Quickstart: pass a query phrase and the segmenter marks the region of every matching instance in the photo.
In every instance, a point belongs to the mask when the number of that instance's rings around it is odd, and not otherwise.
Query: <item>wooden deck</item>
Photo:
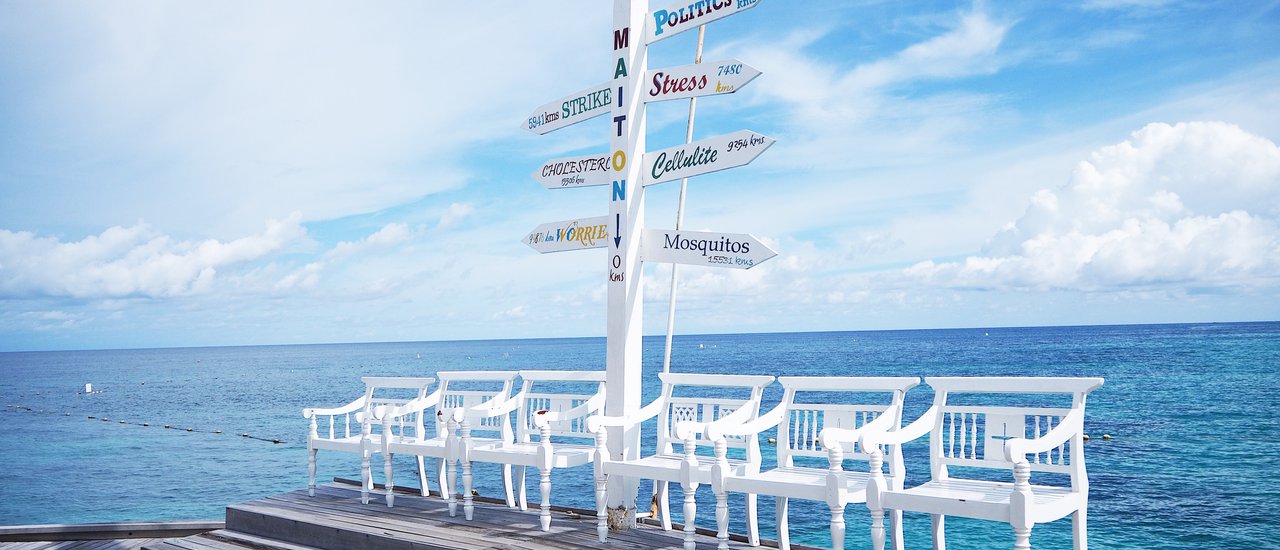
[[[183,538],[174,538],[146,544],[144,550],[293,550],[318,549],[341,550],[380,549],[398,550],[461,549],[547,550],[590,548],[616,550],[643,550],[683,547],[683,531],[664,531],[659,527],[644,525],[626,532],[611,532],[608,543],[602,544],[597,539],[595,517],[560,510],[554,513],[551,532],[539,531],[536,505],[526,512],[510,509],[501,504],[477,503],[473,521],[464,520],[460,503],[457,517],[449,517],[446,503],[437,497],[424,498],[416,495],[397,494],[395,508],[388,508],[380,497],[366,505],[361,505],[359,488],[336,483],[318,486],[315,498],[301,490],[228,506],[225,529]],[[699,548],[714,549],[717,541],[704,530],[697,540]],[[734,547],[748,547],[744,542],[737,542]]]

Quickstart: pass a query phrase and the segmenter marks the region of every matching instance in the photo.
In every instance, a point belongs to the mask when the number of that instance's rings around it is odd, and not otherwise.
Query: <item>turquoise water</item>
[[[304,406],[341,405],[360,393],[362,375],[430,375],[440,369],[603,368],[604,340],[567,339],[19,353],[0,353],[0,524],[221,519],[224,505],[306,486]],[[676,337],[672,369],[681,372],[745,372],[798,375],[1021,375],[1106,377],[1106,384],[1089,398],[1087,432],[1115,435],[1110,442],[1096,437],[1085,446],[1091,485],[1089,528],[1092,548],[1280,548],[1280,426],[1275,413],[1280,407],[1280,323],[1213,324],[694,336]],[[948,519],[948,544],[953,549],[1008,547],[1013,543],[1008,525]],[[792,502],[792,541],[828,545],[825,505]],[[589,469],[558,472],[555,480],[555,503],[592,508]],[[1069,520],[1035,527],[1032,544],[1044,548],[1070,548]],[[318,477],[358,477],[358,458],[322,453]],[[646,403],[656,392],[662,352],[661,338],[645,339]],[[865,508],[851,504],[846,514],[849,548],[867,548]],[[907,515],[907,548],[929,548],[927,516]],[[923,440],[907,450],[910,485],[927,477]],[[923,385],[909,393],[906,417],[915,418],[928,406],[932,391]],[[480,493],[499,497],[496,468],[477,466]],[[699,493],[699,525],[714,526],[713,500],[706,489]],[[773,504],[762,498],[760,517],[763,535],[773,538]],[[399,485],[416,484],[409,461],[397,464]],[[775,385],[765,395],[766,408],[777,402],[782,392]],[[673,508],[679,516],[679,489],[672,489]],[[101,393],[78,394],[88,382]],[[735,498],[732,518],[740,516],[741,498]]]

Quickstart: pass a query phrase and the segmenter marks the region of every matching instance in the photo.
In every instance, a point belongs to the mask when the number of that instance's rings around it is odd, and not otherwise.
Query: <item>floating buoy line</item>
[[[143,427],[156,427],[166,430],[191,433],[207,433],[217,435],[223,434],[223,430],[219,427],[212,430],[198,429],[192,426],[185,426],[166,423],[160,424],[154,424],[150,422],[131,422],[124,419],[117,419],[115,423],[123,425],[133,425]],[[10,404],[5,406],[5,411],[20,412],[26,412],[57,415],[57,412],[43,409],[35,409],[22,405]],[[286,443],[277,437],[264,437],[251,434],[247,432],[239,432],[240,438],[257,440],[275,444]],[[86,415],[88,421],[100,421],[104,423],[112,423],[110,416]],[[64,418],[73,416],[71,411],[61,413]]]

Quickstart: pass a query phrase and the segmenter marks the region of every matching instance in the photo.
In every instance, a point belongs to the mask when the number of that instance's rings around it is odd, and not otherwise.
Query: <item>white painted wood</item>
[[[716,464],[713,468],[711,484],[717,497],[717,506],[727,506],[727,493],[775,496],[777,527],[780,548],[789,548],[787,500],[795,498],[825,502],[829,508],[833,548],[844,548],[844,506],[850,502],[865,502],[869,474],[865,471],[844,471],[842,465],[844,458],[871,460],[872,456],[857,452],[854,443],[864,430],[894,430],[900,425],[902,403],[906,393],[921,381],[913,377],[801,377],[785,376],[778,379],[784,389],[783,399],[774,409],[754,420],[736,424],[714,423],[703,428],[705,437],[716,442]],[[724,443],[734,437],[757,441],[760,433],[776,426],[777,468],[765,472],[733,470],[729,465]],[[903,474],[900,451],[893,453],[889,478],[900,485]],[[727,518],[723,521],[717,516],[720,548],[727,548],[728,534]],[[796,466],[796,459],[804,457],[827,458],[825,465]],[[894,515],[895,533],[901,529],[900,515]],[[832,401],[814,403],[814,393]],[[901,548],[901,534],[895,536],[895,547]]]
[[[873,514],[885,509],[929,513],[933,519],[934,547],[945,548],[945,516],[955,516],[1009,523],[1014,531],[1014,548],[1029,549],[1033,525],[1073,516],[1073,539],[1076,550],[1087,548],[1086,518],[1088,499],[1088,479],[1084,461],[1083,422],[1087,395],[1104,383],[1102,378],[970,377],[925,378],[935,391],[934,405],[915,422],[896,432],[877,430],[864,433],[859,444],[874,456],[930,433],[930,480],[911,489],[886,483],[878,471],[871,471],[867,503]],[[979,479],[957,476],[957,469],[1003,470],[1010,473],[1009,481],[989,481],[989,476]],[[1009,399],[1002,395],[997,406],[972,405],[995,394],[1027,394],[1027,406],[1007,406]],[[1068,485],[1031,484],[1032,472],[1050,472],[1068,475]],[[1040,406],[1043,394],[1060,394],[1071,397],[1070,409]],[[949,397],[964,394],[965,406],[949,405]],[[873,533],[873,548],[883,549],[883,541]]]
[[[752,235],[743,234],[674,230],[645,229],[641,244],[641,254],[644,261],[743,269],[749,269],[778,254]]]
[[[366,390],[362,396],[343,406],[331,408],[303,408],[303,417],[310,419],[308,439],[308,493],[314,497],[318,450],[326,450],[360,454],[361,458],[362,502],[367,504],[372,486],[370,455],[381,450],[382,433],[375,433],[372,427],[375,409],[403,405],[413,399],[419,400],[424,399],[430,386],[435,383],[435,379],[427,377],[384,377],[368,376],[362,378]],[[350,428],[353,415],[357,417],[360,428],[358,433],[353,436]],[[322,436],[318,425],[321,421],[327,426],[327,437]],[[343,429],[341,436],[336,435],[335,425],[342,422]]]
[[[540,253],[545,253],[608,247],[613,234],[610,224],[612,220],[607,215],[589,218],[581,218],[541,224],[522,239],[524,243]]]
[[[586,427],[586,418],[602,409],[605,396],[606,371],[521,371],[522,385],[520,392],[507,403],[515,404],[472,415],[475,420],[516,412],[516,438],[511,441],[502,440],[495,443],[479,444],[469,440],[469,435],[463,435],[463,454],[458,457],[465,464],[476,462],[503,464],[516,467],[520,473],[516,476],[520,489],[519,508],[527,510],[523,472],[528,468],[537,468],[540,476],[539,488],[541,495],[540,524],[543,531],[549,531],[551,519],[550,507],[551,471],[556,468],[570,468],[591,463],[595,453],[594,436]],[[464,480],[464,493],[472,489]],[[567,392],[571,388],[576,388],[577,392]]]
[[[696,502],[693,498],[698,487],[711,481],[713,461],[700,460],[696,452],[698,447],[734,447],[744,449],[745,459],[727,460],[720,466],[722,470],[742,474],[758,472],[761,459],[758,438],[734,435],[720,438],[718,442],[706,437],[706,430],[711,427],[744,425],[758,417],[763,388],[775,379],[771,375],[720,375],[659,373],[663,383],[661,396],[631,416],[593,416],[588,419],[588,429],[596,434],[597,452],[595,456],[599,534],[602,543],[607,539],[607,481],[612,475],[655,480],[655,484],[681,483],[685,490],[684,515],[687,549],[693,544],[694,522]],[[608,441],[607,428],[636,426],[657,416],[656,452],[652,455],[630,459],[614,459],[603,447]],[[759,541],[754,519],[754,496],[748,496],[748,514],[750,540]],[[660,513],[664,528],[670,529],[670,517],[664,489],[660,489]],[[727,390],[747,397],[721,397]],[[679,441],[682,451],[676,452],[674,446]]]
[[[693,2],[685,0],[677,0],[673,2],[663,2],[660,7],[647,14],[645,37],[646,44],[650,44],[670,37],[685,31],[726,17],[756,6],[760,0],[708,0]]]
[[[545,162],[531,174],[533,179],[548,189],[557,189],[606,185],[611,182],[614,174],[609,153],[604,153],[568,157],[555,159]]]
[[[536,108],[525,121],[521,123],[521,127],[536,134],[543,134],[609,113],[612,104],[616,101],[614,86],[607,82],[592,86],[542,105]]]
[[[517,371],[441,371],[436,373],[440,383],[436,391],[424,398],[376,412],[384,433],[381,442],[385,461],[386,485],[386,500],[388,507],[394,506],[394,480],[392,459],[395,454],[407,454],[420,458],[434,458],[436,465],[434,471],[440,486],[441,497],[448,502],[451,513],[456,513],[456,475],[455,464],[461,443],[458,431],[463,429],[458,420],[459,410],[500,405],[509,398]],[[500,418],[484,424],[483,429],[495,429],[501,437],[511,435],[510,422]],[[423,489],[428,488],[425,474],[421,479]],[[419,461],[419,471],[425,473],[424,463]],[[504,479],[509,494],[510,478]],[[425,422],[427,416],[434,417],[434,422]],[[471,494],[462,495],[469,502]]]
[[[649,71],[646,77],[644,99],[649,103],[663,101],[733,93],[740,89],[760,75],[760,71],[736,59],[722,61],[692,64]]]
[[[705,174],[745,165],[751,162],[777,141],[772,138],[747,130],[734,132],[647,153],[643,157],[643,185],[647,186]]]

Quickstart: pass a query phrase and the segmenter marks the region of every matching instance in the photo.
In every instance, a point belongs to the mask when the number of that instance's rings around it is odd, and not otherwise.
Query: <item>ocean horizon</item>
[[[605,337],[550,338],[1,352],[0,487],[0,525],[220,519],[225,505],[306,487],[306,422],[302,407],[342,405],[362,393],[361,375],[430,376],[439,371],[471,369],[604,369]],[[1101,376],[1107,383],[1089,398],[1085,424],[1092,437],[1085,450],[1090,480],[1089,541],[1094,548],[1276,548],[1273,533],[1280,525],[1280,478],[1269,460],[1280,451],[1274,410],[1280,403],[1280,321],[1041,327],[999,327],[817,332],[682,335],[674,337],[671,367],[676,372],[875,376]],[[1008,525],[948,519],[948,547],[961,549],[1012,545]],[[792,542],[827,546],[825,504],[792,503]],[[591,509],[590,468],[557,471],[552,503]],[[644,403],[656,397],[664,347],[662,335],[644,337]],[[318,480],[359,477],[359,457],[321,452]],[[1070,521],[1036,526],[1032,544],[1049,548],[1070,547]],[[908,486],[927,478],[926,439],[907,446]],[[846,508],[847,543],[858,548],[869,524],[864,506]],[[907,514],[907,548],[928,547],[928,517]],[[924,384],[908,393],[904,420],[917,418],[929,405],[933,391]],[[476,479],[481,495],[501,496],[496,466],[478,465]],[[714,526],[712,494],[700,490],[697,524]],[[412,462],[397,458],[397,486],[416,485]],[[773,504],[761,501],[761,535],[773,539]],[[766,391],[763,408],[777,404],[782,392],[776,384]],[[673,510],[680,521],[679,488],[672,488]],[[772,465],[774,448],[764,445],[765,467]],[[537,495],[536,476],[531,476],[530,494]]]

